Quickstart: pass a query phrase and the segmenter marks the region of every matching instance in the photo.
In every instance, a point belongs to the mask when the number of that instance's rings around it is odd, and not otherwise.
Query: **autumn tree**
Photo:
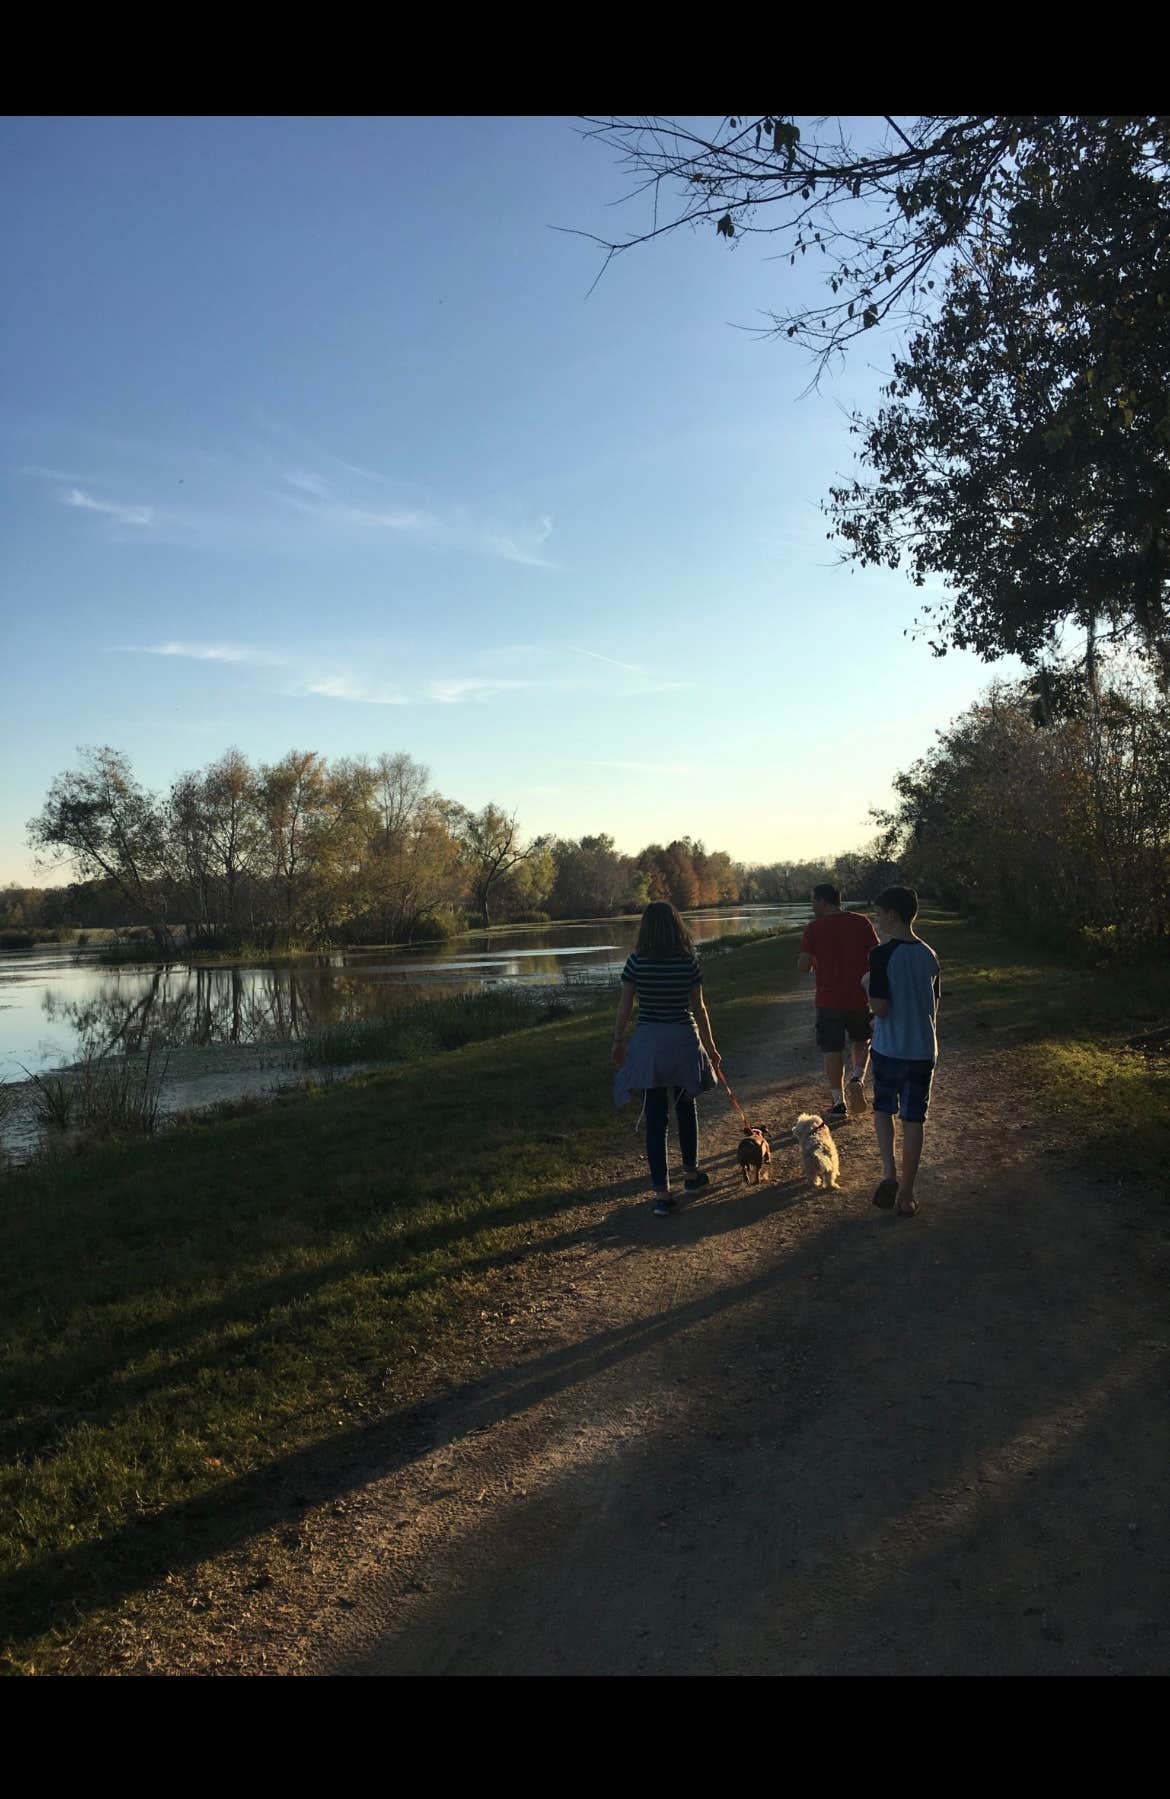
[[[310,888],[317,835],[318,814],[325,798],[325,765],[319,753],[292,750],[276,763],[262,767],[260,774],[260,794],[265,837],[266,870],[276,903],[275,919],[289,938],[305,925],[311,906]]]
[[[457,895],[458,844],[448,803],[432,791],[430,770],[403,752],[382,753],[375,761],[374,805],[376,822],[369,846],[373,894],[372,917],[379,942],[401,941],[410,936],[417,920],[451,902]]]
[[[245,910],[248,894],[257,874],[264,836],[257,773],[239,749],[231,748],[213,763],[202,776],[200,796],[219,899],[220,926],[238,937],[245,925]]]
[[[608,917],[616,914],[625,906],[638,904],[638,874],[632,859],[618,852],[612,835],[600,833],[575,839],[558,839],[554,847],[556,866],[555,881],[550,896],[550,909],[562,917]]]
[[[127,758],[107,745],[82,751],[83,767],[62,773],[54,780],[43,808],[29,823],[30,843],[46,858],[69,863],[81,879],[105,878],[112,882],[134,917],[148,925],[161,953],[172,954],[175,945],[166,914],[166,827],[159,801],[135,780]]]
[[[492,895],[502,879],[531,855],[532,849],[522,845],[516,813],[508,814],[492,802],[476,813],[465,812],[460,823],[459,834],[467,876],[476,905],[482,913],[485,927],[490,926]]]
[[[660,865],[668,897],[680,911],[694,908],[699,902],[699,884],[694,867],[693,846],[689,840],[676,840],[667,845],[662,853]]]

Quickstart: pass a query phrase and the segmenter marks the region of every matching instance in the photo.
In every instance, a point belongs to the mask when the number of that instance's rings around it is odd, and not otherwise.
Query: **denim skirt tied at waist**
[[[718,1083],[715,1071],[701,1042],[693,1017],[666,1023],[639,1022],[629,1041],[624,1062],[614,1077],[614,1101],[616,1108],[625,1105],[633,1092],[657,1087],[680,1088],[689,1098],[710,1090]]]

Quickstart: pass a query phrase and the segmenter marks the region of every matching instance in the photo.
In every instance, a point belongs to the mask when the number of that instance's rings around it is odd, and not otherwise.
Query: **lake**
[[[96,951],[55,944],[0,953],[0,1080],[21,1081],[25,1075],[68,1065],[90,1048],[108,1054],[134,1053],[151,1040],[168,1049],[259,1049],[294,1043],[303,1036],[338,1023],[373,1019],[422,995],[471,991],[496,984],[593,986],[614,981],[637,935],[637,917],[576,924],[554,924],[462,936],[448,944],[390,950],[340,949],[285,965],[259,964],[211,968],[181,963],[165,968],[150,963],[101,966]],[[725,934],[806,922],[809,906],[759,905],[688,915],[687,922],[699,943]]]

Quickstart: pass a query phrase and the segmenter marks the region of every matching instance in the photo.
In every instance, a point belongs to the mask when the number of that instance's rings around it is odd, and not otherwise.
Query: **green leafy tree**
[[[1013,652],[1033,666],[1050,657],[1066,621],[1080,628],[1091,681],[1101,642],[1126,643],[1143,653],[1164,687],[1170,682],[1170,225],[1163,159],[1121,120],[1115,129],[1058,140],[1059,152],[1026,164],[1010,183],[1017,197],[1002,231],[991,228],[949,275],[939,315],[909,340],[873,420],[854,420],[866,477],[834,488],[829,511],[850,556],[860,562],[907,567],[916,585],[944,581],[951,596],[923,609],[935,651],[951,643],[990,658]]]
[[[1034,666],[1049,658],[1065,624],[1080,627],[1091,682],[1101,637],[1138,648],[1165,687],[1170,680],[1170,179],[1170,115],[929,116],[871,121],[875,141],[860,150],[838,119],[801,127],[792,115],[728,116],[707,132],[664,118],[587,120],[587,130],[618,153],[640,192],[653,192],[655,214],[648,226],[604,246],[609,258],[685,225],[708,224],[721,241],[764,235],[777,242],[779,269],[811,254],[824,268],[824,298],[774,313],[772,328],[813,351],[818,375],[859,336],[888,325],[908,334],[876,418],[855,418],[864,478],[834,488],[827,509],[847,560],[907,567],[915,583],[945,582],[952,594],[923,608],[920,621],[937,654],[956,644],[991,659],[1012,651]]]

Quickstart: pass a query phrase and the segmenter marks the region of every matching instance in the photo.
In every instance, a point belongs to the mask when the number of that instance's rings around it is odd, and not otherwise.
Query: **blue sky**
[[[79,744],[109,742],[127,751],[142,779],[159,788],[233,744],[260,761],[297,746],[335,755],[403,749],[430,766],[437,787],[465,803],[515,806],[528,833],[610,830],[627,850],[687,833],[753,862],[843,849],[863,840],[891,779],[990,678],[986,666],[903,637],[918,596],[902,576],[837,569],[817,503],[852,460],[844,410],[874,398],[889,345],[877,339],[821,394],[801,399],[810,371],[803,354],[745,331],[814,271],[768,260],[764,249],[685,232],[618,260],[589,298],[598,253],[554,224],[613,232],[622,173],[566,119],[151,119],[8,119],[0,125],[2,227],[10,274],[0,301],[0,492],[5,600],[0,882],[35,878],[24,825]]]

